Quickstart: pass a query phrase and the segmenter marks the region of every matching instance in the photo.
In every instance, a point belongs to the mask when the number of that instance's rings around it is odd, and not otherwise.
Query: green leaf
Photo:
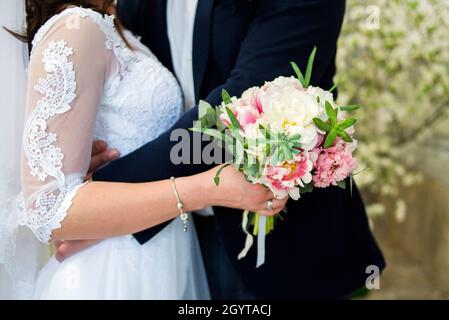
[[[338,86],[341,81],[343,78],[343,76],[338,76],[335,82],[334,83],[334,84],[328,91],[332,93]]]
[[[303,187],[300,186],[299,188],[300,190],[300,193],[308,193],[313,191],[313,182],[311,181],[310,183],[306,184],[305,183]]]
[[[337,129],[335,128],[333,128],[328,134],[325,140],[324,144],[324,148],[328,148],[332,146],[337,137]]]
[[[353,139],[349,136],[351,135],[347,134],[344,130],[340,130],[339,129],[338,134],[345,142],[353,142]]]
[[[279,160],[279,154],[280,152],[278,147],[276,147],[272,153],[270,161],[271,164],[274,165],[278,164]]]
[[[198,115],[199,119],[200,119],[206,115],[209,109],[213,109],[211,105],[205,101],[201,100],[200,100],[198,108]]]
[[[212,127],[216,125],[217,121],[217,116],[216,112],[214,108],[211,108],[207,110],[207,113],[205,119],[206,121],[205,125],[208,127]]]
[[[314,118],[313,121],[317,128],[323,131],[328,132],[330,131],[332,127],[331,126],[320,119],[318,118]]]
[[[247,165],[244,171],[245,171],[246,174],[255,178],[257,178],[259,175],[259,165],[257,162],[250,165]]]
[[[287,146],[288,145],[282,144],[282,149],[284,156],[284,160],[291,160],[293,157],[293,155],[291,151]]]
[[[226,111],[233,127],[235,129],[240,129],[240,125],[237,119],[232,111],[229,107],[226,107]]]
[[[344,120],[340,123],[339,122],[339,127],[342,129],[346,129],[351,127],[358,121],[354,118],[351,118]]]
[[[353,190],[353,176],[351,173],[350,178],[350,194],[352,198]]]
[[[295,72],[298,79],[301,83],[303,87],[306,87],[305,83],[306,83],[303,75],[298,66],[295,62],[290,62],[291,65],[294,71]]]
[[[328,116],[332,126],[335,126],[337,122],[337,115],[335,110],[332,106],[327,100],[325,104],[325,109],[327,116]]]
[[[315,46],[310,55],[309,58],[306,71],[305,78],[305,87],[307,87],[309,86],[312,74],[315,57],[316,55],[317,47]]]
[[[298,140],[299,141],[301,137],[301,135],[299,134],[295,134],[289,138],[290,141],[294,141]]]
[[[360,108],[360,105],[344,105],[346,106],[341,106],[338,108],[342,111],[352,111],[356,110]]]
[[[224,134],[218,130],[214,129],[206,128],[202,128],[194,127],[190,129],[193,132],[197,132],[205,134],[224,141],[225,139]]]
[[[227,105],[232,103],[232,100],[230,94],[224,89],[222,89],[222,96],[223,102]]]
[[[337,183],[338,187],[340,187],[342,189],[346,189],[346,181],[344,180],[339,181]]]
[[[216,186],[219,186],[220,180],[220,175],[224,169],[225,168],[231,164],[229,163],[225,163],[227,164],[222,165],[217,171],[214,177],[214,182]]]

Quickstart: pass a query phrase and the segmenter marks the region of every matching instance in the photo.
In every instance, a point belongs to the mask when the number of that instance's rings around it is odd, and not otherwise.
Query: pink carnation
[[[333,146],[327,149],[317,148],[313,151],[317,154],[317,159],[315,163],[316,172],[313,176],[314,187],[326,188],[332,185],[336,186],[338,182],[345,179],[354,171],[357,166],[357,162],[353,157],[351,147],[342,140],[338,140],[338,142]]]

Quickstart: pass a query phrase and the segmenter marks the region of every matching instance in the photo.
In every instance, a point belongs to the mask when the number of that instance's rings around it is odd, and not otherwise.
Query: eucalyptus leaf
[[[290,149],[284,144],[282,144],[282,148],[284,156],[284,160],[289,160],[293,159],[293,155]]]
[[[259,175],[259,164],[257,163],[256,163],[246,166],[245,172],[250,176],[257,178]]]

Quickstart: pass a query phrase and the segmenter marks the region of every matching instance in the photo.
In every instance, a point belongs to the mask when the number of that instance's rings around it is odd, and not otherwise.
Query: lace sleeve
[[[22,194],[19,203],[21,211],[20,223],[29,227],[40,241],[49,242],[53,230],[60,228],[78,189],[83,186],[83,178],[87,172],[90,158],[93,131],[97,109],[100,103],[111,59],[111,55],[105,44],[106,36],[97,23],[91,19],[77,14],[65,16],[53,24],[34,47],[31,57],[29,72],[27,100],[27,111],[23,142],[22,171]]]

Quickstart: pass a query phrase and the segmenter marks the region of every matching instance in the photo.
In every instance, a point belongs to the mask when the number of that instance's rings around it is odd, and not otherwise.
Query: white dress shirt
[[[167,32],[170,45],[172,61],[175,74],[179,82],[184,95],[184,103],[186,111],[191,108],[196,104],[193,74],[193,36],[195,19],[198,0],[167,0]],[[207,216],[213,215],[213,208],[207,208],[198,212],[200,215]]]
[[[195,104],[195,96],[193,74],[193,61],[192,57],[193,37],[194,25],[198,0],[167,0],[167,29],[171,52],[171,54],[174,70],[184,94],[185,110],[192,108]]]

